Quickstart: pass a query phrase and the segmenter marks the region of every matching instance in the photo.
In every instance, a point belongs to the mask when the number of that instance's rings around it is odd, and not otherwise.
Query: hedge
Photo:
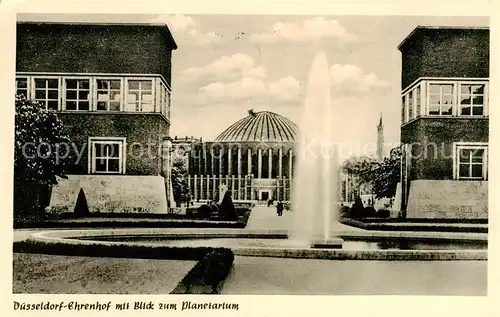
[[[214,220],[206,219],[202,222],[189,221],[192,220],[204,220],[194,215],[190,216],[174,214],[123,214],[119,213],[93,214],[87,217],[81,218],[75,217],[74,214],[59,215],[60,219],[44,217],[34,217],[18,218],[14,220],[14,229],[27,228],[108,228],[112,227],[117,228],[135,227],[146,228],[245,228],[250,214],[251,210],[247,208],[237,208],[238,217],[238,221],[227,221],[215,219]],[[118,220],[114,218],[125,218],[125,220]]]
[[[159,259],[184,260],[199,260],[215,249],[210,247],[175,247],[158,245],[153,247],[141,245],[115,244],[117,245],[104,245],[99,243],[93,244],[70,244],[58,242],[54,243],[47,243],[39,241],[31,241],[26,241],[14,242],[12,250],[16,253],[32,253],[58,255],[85,256],[90,257],[99,257],[128,258]]]
[[[479,233],[488,233],[488,228],[482,227],[470,227],[454,226],[450,225],[444,226],[440,225],[440,223],[436,223],[431,225],[421,225],[416,223],[409,225],[406,222],[404,226],[398,226],[398,223],[393,222],[393,223],[375,223],[364,222],[369,220],[362,221],[358,219],[343,218],[340,223],[368,230],[385,231],[412,231],[435,232],[456,232]],[[430,222],[428,219],[428,223]]]
[[[234,259],[234,253],[229,249],[223,248],[219,248],[210,252],[195,265],[179,283],[171,293],[172,294],[218,294],[221,286],[227,277],[232,267]]]

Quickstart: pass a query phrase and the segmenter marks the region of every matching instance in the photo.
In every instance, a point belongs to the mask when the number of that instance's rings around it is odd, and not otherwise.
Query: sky
[[[306,91],[308,74],[313,60],[319,51],[323,51],[328,59],[328,73],[330,77],[331,97],[334,110],[331,120],[340,132],[338,141],[349,144],[357,154],[373,153],[376,149],[377,127],[381,114],[383,118],[386,151],[399,141],[400,125],[401,57],[397,47],[412,30],[419,25],[448,26],[488,26],[489,20],[485,17],[385,16],[343,16],[194,15],[53,15],[26,14],[18,16],[19,20],[39,21],[138,22],[167,23],[179,48],[173,52],[172,76],[171,136],[193,136],[208,141],[212,140],[234,122],[248,115],[248,110],[275,112],[297,122],[301,119]]]

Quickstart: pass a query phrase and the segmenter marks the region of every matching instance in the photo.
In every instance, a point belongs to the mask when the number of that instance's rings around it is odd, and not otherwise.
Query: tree
[[[379,162],[373,158],[366,156],[353,156],[345,161],[342,166],[343,172],[349,175],[354,176],[354,186],[356,186],[359,192],[362,185],[367,184],[371,184],[373,180],[374,175],[374,171],[378,168]]]
[[[26,99],[23,95],[17,95],[15,101],[14,175],[14,213],[19,214],[38,214],[49,202],[50,187],[57,183],[57,177],[66,178],[67,167],[71,164],[73,157],[71,140],[65,130],[62,122],[54,112],[47,110],[37,102]]]
[[[378,168],[374,171],[373,184],[373,189],[376,195],[376,198],[391,198],[395,196],[397,185],[400,180],[401,149],[398,147],[391,150],[390,157],[384,159],[380,164]]]
[[[187,169],[185,165],[184,157],[176,157],[178,158],[173,158],[171,172],[172,187],[174,199],[177,203],[185,202],[189,200],[189,190],[187,178],[188,176]]]
[[[345,173],[355,176],[360,179],[361,183],[371,182],[373,175],[372,173],[374,169],[376,169],[379,163],[375,159],[368,156],[355,156],[346,160],[343,165],[342,168]]]

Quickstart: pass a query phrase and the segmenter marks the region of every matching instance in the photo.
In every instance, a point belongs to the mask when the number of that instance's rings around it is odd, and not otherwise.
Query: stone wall
[[[484,219],[488,219],[488,181],[471,181],[439,180],[415,180],[410,183],[410,191],[407,209],[407,218],[449,218]]]
[[[83,189],[91,213],[99,212],[134,213],[168,213],[164,178],[160,176],[104,175],[68,175],[68,179],[63,179],[59,180],[59,184],[53,187],[50,203],[51,210],[54,212],[73,212],[80,189]]]

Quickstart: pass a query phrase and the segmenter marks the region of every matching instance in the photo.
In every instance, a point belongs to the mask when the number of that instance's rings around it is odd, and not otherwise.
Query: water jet
[[[332,237],[331,228],[333,221],[338,220],[340,207],[340,170],[339,157],[336,134],[332,125],[332,114],[340,112],[334,110],[330,93],[330,76],[327,58],[324,52],[320,51],[314,59],[309,72],[302,115],[299,125],[299,140],[297,146],[296,172],[292,190],[292,207],[294,211],[294,227],[290,228],[289,239],[314,248],[340,248],[342,244],[342,239],[338,237]]]

